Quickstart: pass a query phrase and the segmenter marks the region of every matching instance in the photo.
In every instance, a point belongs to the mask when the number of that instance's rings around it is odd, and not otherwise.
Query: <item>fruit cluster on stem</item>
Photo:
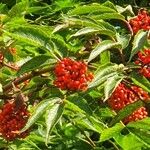
[[[56,78],[53,84],[62,90],[69,90],[73,91],[82,90],[86,90],[87,88],[87,82],[91,81],[93,78],[93,74],[88,72],[87,71],[87,66],[84,62],[80,61],[76,61],[69,58],[65,58],[56,64],[54,72],[56,77]]]
[[[139,100],[141,100],[145,101],[150,100],[150,97],[147,92],[145,92],[142,88],[135,86],[127,87],[124,83],[120,83],[111,96],[108,101],[110,107],[117,112],[122,109],[126,106]],[[144,118],[148,116],[148,113],[145,107],[142,107],[136,110],[130,115],[123,120],[123,121],[125,124],[129,122],[139,120]]]

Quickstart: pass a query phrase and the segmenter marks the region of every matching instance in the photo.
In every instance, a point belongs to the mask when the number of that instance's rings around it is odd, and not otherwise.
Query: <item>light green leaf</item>
[[[101,134],[100,138],[100,142],[102,142],[108,140],[113,137],[117,134],[119,134],[122,129],[124,128],[123,124],[119,123],[116,124],[116,125],[110,128],[104,129]]]
[[[43,115],[43,114],[46,110],[47,107],[50,107],[50,105],[54,105],[56,103],[61,101],[61,99],[59,98],[52,98],[48,100],[44,100],[39,103],[32,114],[28,120],[28,121],[25,126],[20,132],[23,132],[30,128],[38,119],[39,117]]]
[[[80,6],[68,12],[70,13],[67,14],[72,15],[82,15],[89,14],[90,12],[90,14],[94,13],[98,13],[102,12],[100,13],[107,12],[116,12],[114,9],[104,6],[97,4],[90,4],[92,5],[88,5]]]
[[[97,20],[102,20],[100,19],[105,20],[109,20],[114,19],[121,20],[125,20],[125,17],[122,15],[118,13],[102,13],[104,14],[99,14],[90,16],[92,19]]]
[[[99,29],[94,28],[96,29],[90,27],[86,27],[84,28],[83,28],[75,33],[76,34],[74,34],[70,37],[75,37],[88,34],[95,33],[99,31]]]
[[[136,121],[137,122],[131,122],[127,124],[128,129],[129,128],[133,128],[140,129],[150,130],[150,118],[144,118],[144,119]]]
[[[135,36],[133,42],[133,46],[131,51],[131,55],[130,56],[129,61],[131,61],[132,57],[139,51],[143,48],[145,43],[146,43],[147,39],[148,32],[146,32],[142,30],[138,31],[138,32]]]
[[[116,75],[111,77],[105,82],[104,87],[104,91],[105,97],[104,101],[106,101],[111,95],[120,82],[122,81],[123,77],[124,76],[120,76]]]
[[[22,65],[17,74],[18,76],[25,73],[33,70],[38,68],[44,64],[49,58],[50,60],[50,56],[43,55],[39,55],[39,56],[34,57]]]
[[[56,104],[49,108],[46,112],[45,121],[46,119],[46,142],[45,140],[47,146],[48,143],[49,137],[49,135],[52,129],[58,121],[60,118],[63,112],[64,104],[58,103],[56,103]]]
[[[124,66],[123,65],[119,65],[115,64],[116,65],[112,64],[106,64],[104,65],[99,67],[95,73],[94,78],[92,81],[92,82],[89,83],[88,88],[92,88],[100,85],[106,81],[110,79],[109,78],[117,75],[118,74],[122,73],[124,69]]]
[[[116,48],[121,47],[120,43],[111,41],[112,40],[105,40],[103,41],[97,45],[97,47],[93,50],[92,51],[90,54],[88,61],[89,62],[95,58],[101,53],[106,50],[113,48]]]

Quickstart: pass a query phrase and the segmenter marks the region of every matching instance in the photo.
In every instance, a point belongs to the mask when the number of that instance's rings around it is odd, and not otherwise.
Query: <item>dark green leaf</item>
[[[131,114],[133,112],[137,109],[143,106],[145,104],[141,101],[137,101],[133,103],[128,105],[118,112],[117,114],[113,119],[110,124],[110,126],[111,126],[120,121]]]
[[[31,59],[22,65],[17,74],[18,74],[18,76],[25,73],[33,70],[38,68],[44,64],[49,58],[50,60],[50,56],[42,55],[38,55],[40,56],[37,56]]]
[[[131,77],[132,80],[136,85],[141,87],[142,88],[146,91],[150,93],[150,84],[149,80],[145,78],[145,77],[138,74],[134,72],[132,72]]]

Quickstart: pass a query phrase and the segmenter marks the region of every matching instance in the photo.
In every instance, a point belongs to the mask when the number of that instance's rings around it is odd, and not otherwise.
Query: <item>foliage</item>
[[[30,113],[30,117],[24,128],[20,129],[16,134],[20,134],[27,130],[31,133],[23,139],[15,139],[11,141],[7,141],[2,135],[0,139],[0,148],[12,150],[35,149],[39,150],[43,149],[62,150],[89,150],[93,149],[98,150],[148,150],[150,146],[149,138],[150,120],[148,116],[141,120],[130,122],[126,124],[123,120],[128,117],[136,110],[142,107],[146,107],[149,113],[150,87],[150,81],[148,77],[143,75],[139,70],[143,65],[135,63],[139,58],[139,51],[143,52],[144,49],[150,49],[149,30],[139,30],[135,35],[129,22],[130,19],[135,17],[139,9],[143,7],[149,9],[147,1],[133,1],[127,2],[124,0],[121,2],[116,0],[97,2],[99,1],[60,0],[52,1],[40,0],[16,0],[16,3],[8,0],[4,1],[0,2],[0,72],[0,102],[1,110],[5,105],[6,101],[14,101],[16,108],[21,107],[22,103],[27,105]],[[133,102],[116,111],[109,105],[109,100],[120,83],[125,83],[133,93],[137,99]],[[56,79],[56,74],[58,74],[59,81],[65,84],[66,89],[60,88],[54,82]],[[86,84],[85,88],[73,88],[69,90],[68,87],[78,86],[78,82],[83,85]],[[64,61],[64,57],[74,60],[72,64],[68,64]],[[130,87],[137,86],[139,91],[137,93]],[[73,75],[77,82],[70,81]],[[91,71],[93,78],[87,79]],[[149,63],[144,66],[149,70]],[[146,92],[147,95],[137,95]],[[74,74],[68,73],[75,70]],[[80,67],[84,65],[84,71]],[[69,75],[65,76],[65,70]],[[79,64],[79,69],[75,66]],[[56,73],[56,68],[60,70]],[[71,90],[73,89],[81,89],[79,90]]]

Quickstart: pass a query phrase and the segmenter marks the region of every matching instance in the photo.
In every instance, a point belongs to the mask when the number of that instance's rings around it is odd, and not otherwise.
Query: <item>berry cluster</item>
[[[150,17],[147,11],[143,10],[140,10],[138,14],[135,18],[129,20],[129,22],[133,30],[133,33],[137,33],[140,29],[146,30],[150,30]]]
[[[150,49],[145,49],[144,51],[140,51],[138,54],[138,58],[135,62],[136,64],[141,66],[140,71],[139,72],[144,76],[147,78],[150,78]]]
[[[19,132],[20,128],[21,130],[25,125],[29,116],[29,113],[25,104],[22,104],[18,109],[15,104],[16,103],[9,103],[9,102],[5,104],[4,105],[0,113],[0,133],[2,137],[8,141],[11,141],[16,139],[17,138],[24,138],[28,135],[28,131],[26,131],[20,134]]]
[[[54,85],[58,87],[63,90],[70,90],[74,91],[81,90],[86,90],[87,86],[87,82],[92,80],[93,78],[93,74],[91,73],[87,73],[87,66],[84,62],[78,61],[73,60],[69,58],[65,58],[56,64],[55,71],[54,71],[56,76],[56,80],[54,81]]]
[[[16,54],[16,48],[10,47],[8,49],[11,54],[14,55]]]
[[[146,101],[146,100],[150,100],[150,97],[147,92],[143,91],[140,87],[135,86],[131,86],[130,88],[125,85],[126,84],[120,83],[113,93],[111,97],[109,98],[108,102],[111,108],[115,110],[116,111],[118,111],[122,109],[129,104],[134,103],[134,102],[139,100],[140,99]],[[148,115],[145,107],[142,107],[140,108],[135,111],[129,116],[126,118],[125,119],[124,123],[127,123],[131,121],[135,121],[139,119],[145,118]]]

